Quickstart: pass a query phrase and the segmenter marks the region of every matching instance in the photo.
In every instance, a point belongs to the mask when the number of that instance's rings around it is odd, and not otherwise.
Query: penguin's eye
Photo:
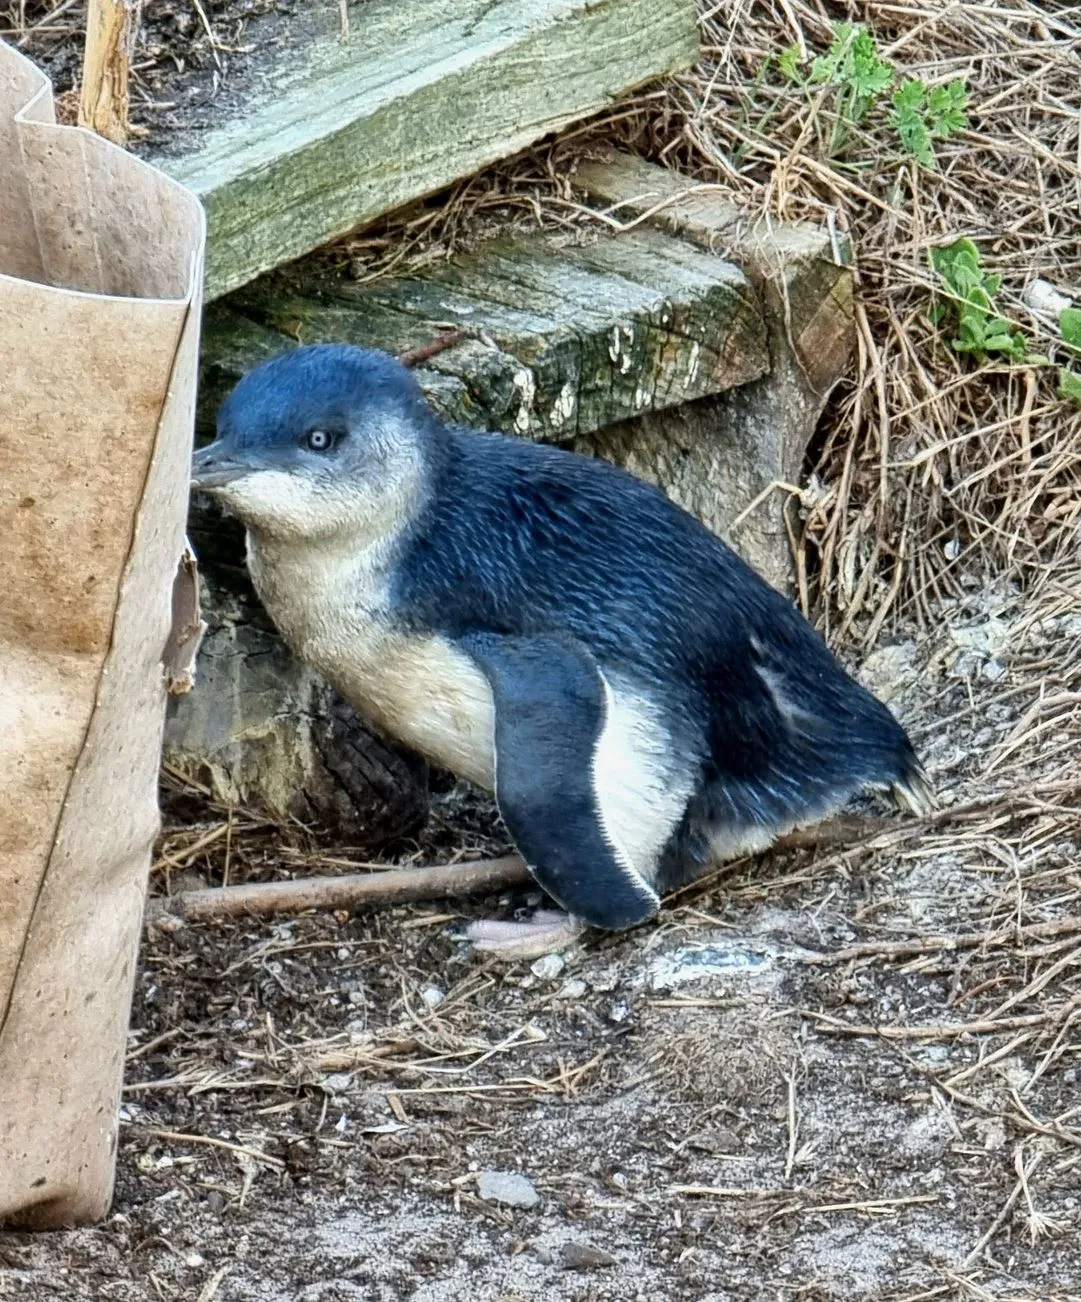
[[[335,441],[333,434],[326,430],[317,428],[307,434],[304,441],[306,446],[313,451],[320,452],[330,451]]]

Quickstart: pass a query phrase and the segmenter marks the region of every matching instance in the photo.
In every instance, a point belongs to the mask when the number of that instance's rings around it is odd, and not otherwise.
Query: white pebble
[[[540,1200],[537,1191],[528,1179],[518,1173],[494,1171],[484,1171],[478,1175],[478,1194],[483,1200],[502,1204],[506,1206],[530,1209],[536,1206]]]
[[[532,964],[530,970],[538,978],[542,980],[553,980],[561,975],[565,967],[565,959],[557,953],[545,954]]]

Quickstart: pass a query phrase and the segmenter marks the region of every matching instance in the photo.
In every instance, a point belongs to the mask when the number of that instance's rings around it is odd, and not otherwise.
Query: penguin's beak
[[[212,491],[227,485],[262,468],[261,464],[249,455],[229,451],[223,448],[219,440],[195,452],[192,462],[190,481],[192,488],[201,491]]]

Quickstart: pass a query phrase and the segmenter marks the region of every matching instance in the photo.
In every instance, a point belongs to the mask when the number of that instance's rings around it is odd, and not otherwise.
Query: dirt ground
[[[130,81],[131,149],[138,154],[158,156],[193,148],[201,131],[242,110],[244,99],[256,80],[272,75],[275,66],[302,58],[304,48],[321,34],[342,29],[339,0],[152,0],[143,7],[132,61]],[[0,0],[0,36],[31,58],[52,80],[62,121],[74,122],[77,114],[77,88],[81,73],[85,3],[49,0]],[[359,9],[358,0],[351,0],[350,10]]]
[[[943,809],[926,825],[899,816],[876,839],[739,863],[669,902],[656,923],[624,938],[589,938],[560,957],[506,966],[483,960],[455,935],[462,916],[445,904],[267,922],[152,927],[145,940],[134,1010],[115,1211],[101,1227],[45,1236],[0,1235],[0,1293],[29,1299],[260,1302],[618,1300],[1081,1298],[1081,1030],[1076,701],[1081,683],[1081,581],[1058,578],[1037,604],[985,591],[942,607],[939,626],[873,652],[860,672],[907,720],[939,790]],[[153,888],[242,878],[328,868],[290,834],[262,832],[235,818],[174,827],[164,836]],[[498,849],[499,829],[454,791],[440,799],[432,839],[417,856]],[[524,1175],[523,1207],[490,1200],[492,1171]]]

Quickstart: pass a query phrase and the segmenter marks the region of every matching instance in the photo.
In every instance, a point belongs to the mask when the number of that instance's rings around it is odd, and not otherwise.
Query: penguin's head
[[[359,541],[381,537],[402,526],[419,504],[428,447],[440,428],[411,373],[387,353],[347,346],[317,345],[293,349],[251,370],[230,392],[218,412],[216,441],[194,454],[191,486],[214,495],[253,532],[269,537],[301,541],[346,534]]]

